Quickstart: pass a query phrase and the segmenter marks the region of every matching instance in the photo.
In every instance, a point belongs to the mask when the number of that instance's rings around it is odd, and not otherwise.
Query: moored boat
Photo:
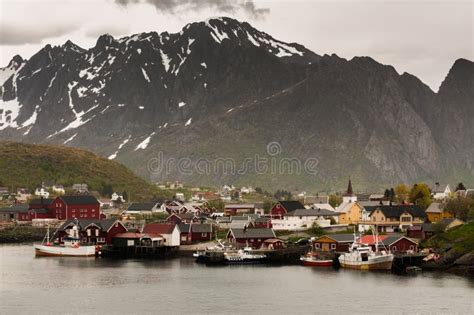
[[[263,254],[254,253],[252,248],[246,247],[244,249],[240,249],[237,251],[224,252],[224,263],[229,264],[256,264],[265,262],[267,257]]]
[[[329,267],[333,265],[333,260],[328,258],[329,257],[324,257],[315,252],[312,251],[300,257],[300,260],[304,266],[326,267]]]
[[[35,254],[38,256],[69,256],[82,257],[95,256],[97,251],[96,245],[81,245],[80,238],[79,238],[77,225],[74,225],[70,231],[68,237],[63,238],[64,245],[55,245],[50,242],[49,233],[49,226],[46,237],[41,244],[34,244]]]

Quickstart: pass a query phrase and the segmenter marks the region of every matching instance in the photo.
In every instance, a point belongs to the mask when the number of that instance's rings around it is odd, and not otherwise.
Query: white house
[[[63,185],[55,184],[52,187],[52,191],[58,194],[65,194],[65,189]]]
[[[444,185],[437,182],[431,190],[431,194],[433,199],[438,200],[443,200],[447,198],[452,191],[451,190],[449,184]]]
[[[170,247],[180,247],[180,235],[181,233],[178,225],[172,224],[154,223],[150,223],[152,224],[147,224],[143,227],[142,232],[147,234],[151,236],[155,236],[160,235],[164,238],[164,245]]]
[[[316,223],[321,227],[326,227],[331,225],[331,219],[332,217],[337,224],[338,220],[338,213],[325,209],[298,209],[288,213],[284,215],[282,219],[272,219],[271,223],[274,230],[300,231],[305,230],[311,228],[314,223]]]
[[[129,206],[123,213],[124,215],[137,214],[146,215],[150,215],[155,212],[158,212],[159,206],[157,203],[133,203],[129,205]]]
[[[31,198],[31,194],[27,188],[18,188],[17,191],[16,197],[18,201],[25,201]]]
[[[126,201],[123,196],[124,195],[119,195],[118,193],[114,192],[111,196],[111,201],[119,201],[117,200],[121,199],[123,203],[124,202]]]
[[[50,193],[44,188],[42,187],[40,188],[36,188],[35,193],[35,195],[41,197],[45,198],[49,198]]]
[[[185,200],[185,196],[184,193],[181,193],[179,192],[175,194],[176,201],[177,200],[178,200],[182,202],[186,201]]]
[[[336,210],[328,203],[314,203],[312,207],[313,208],[320,209],[324,209],[335,212]]]

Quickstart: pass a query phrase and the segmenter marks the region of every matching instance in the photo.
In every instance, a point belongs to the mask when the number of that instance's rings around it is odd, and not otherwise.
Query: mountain
[[[126,191],[132,200],[148,200],[158,193],[155,187],[139,177],[122,165],[84,150],[53,145],[40,145],[0,141],[0,168],[2,172],[0,178],[0,185],[10,187],[28,187],[32,189],[39,186],[44,181],[52,181],[70,187],[75,183],[88,183],[89,189],[101,192],[112,189],[120,193]]]
[[[103,156],[120,161],[145,178],[151,180],[179,180],[198,184],[215,185],[227,183],[275,188],[328,190],[343,189],[350,175],[360,190],[376,189],[402,182],[450,180],[474,184],[474,152],[472,127],[473,62],[462,59],[456,61],[438,92],[434,92],[416,77],[406,73],[399,75],[393,67],[381,64],[368,57],[358,57],[348,60],[332,55],[321,56],[296,43],[285,43],[244,23],[228,18],[217,18],[187,25],[177,34],[150,32],[117,39],[109,35],[100,36],[94,47],[85,50],[69,41],[60,47],[47,45],[27,61],[19,64],[3,85],[0,112],[0,138],[26,142],[62,144],[89,149]]]

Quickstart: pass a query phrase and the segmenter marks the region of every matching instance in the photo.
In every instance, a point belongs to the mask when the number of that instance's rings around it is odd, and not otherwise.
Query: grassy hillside
[[[106,196],[110,191],[127,192],[129,199],[133,201],[144,200],[157,196],[163,196],[163,192],[159,191],[152,185],[134,174],[122,164],[106,159],[84,150],[61,146],[31,144],[0,141],[0,186],[8,186],[9,188],[26,187],[33,189],[48,179],[69,188],[73,183],[87,183],[91,191],[98,191]]]

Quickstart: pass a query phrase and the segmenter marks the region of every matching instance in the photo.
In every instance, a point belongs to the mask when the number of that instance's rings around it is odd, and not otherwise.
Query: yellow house
[[[433,202],[426,210],[425,212],[429,221],[433,223],[435,223],[439,222],[444,219],[448,218],[452,218],[453,216],[452,214],[446,211],[444,211],[444,205],[441,203],[437,202]]]
[[[410,226],[423,224],[425,222],[427,215],[418,205],[381,205],[379,206],[366,207],[366,210],[370,211],[368,224],[371,225],[376,226],[379,232],[397,232],[406,230]]]
[[[339,224],[357,224],[361,221],[362,211],[362,207],[356,202],[343,202],[336,210],[339,214],[340,212],[339,219]]]

